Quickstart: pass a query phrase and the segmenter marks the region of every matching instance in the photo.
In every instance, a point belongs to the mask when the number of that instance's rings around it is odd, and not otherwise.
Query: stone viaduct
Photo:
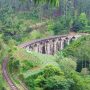
[[[36,40],[31,41],[23,44],[19,45],[20,48],[24,48],[29,51],[33,51],[38,52],[43,54],[47,54],[54,55],[57,51],[61,50],[66,46],[70,44],[71,41],[72,43],[72,41],[77,39],[83,35],[81,34],[75,34],[73,35],[64,35],[60,36],[62,35],[58,36],[53,36],[48,38]],[[7,54],[7,57],[4,58],[2,66],[2,72],[3,76],[7,82],[10,87],[11,90],[19,90],[17,86],[16,88],[16,86],[11,79],[8,73],[7,69],[8,59],[9,61],[8,56]],[[84,34],[87,35],[89,34]],[[25,90],[27,90],[26,88]]]
[[[54,55],[56,52],[61,50],[65,47],[71,43],[69,42],[73,42],[71,41],[75,40],[81,36],[80,34],[76,34],[72,35],[65,35],[53,36],[48,38],[35,40],[25,43],[20,45],[20,47],[24,48],[28,51],[33,51],[38,52],[44,54]]]

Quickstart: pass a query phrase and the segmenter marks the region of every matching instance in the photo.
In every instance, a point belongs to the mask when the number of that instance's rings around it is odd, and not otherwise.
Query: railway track
[[[8,73],[7,68],[9,58],[7,57],[5,57],[2,64],[2,71],[4,79],[5,79],[9,86],[11,90],[19,90],[17,86],[16,88],[16,86],[11,79]],[[19,47],[23,48],[29,44],[40,41],[42,41],[54,38],[59,37],[63,37],[64,35],[60,35],[62,36],[54,36],[44,39],[35,40],[31,42],[32,41],[28,42],[27,42],[23,44],[19,45]],[[90,34],[86,34],[84,35],[88,35]],[[85,34],[80,34],[83,35]],[[25,90],[27,90],[26,88]],[[66,36],[67,35],[65,35],[65,36]]]
[[[10,87],[11,90],[19,90],[10,78],[10,77],[7,71],[8,58],[9,57],[5,57],[2,64],[2,70],[3,76],[6,81]]]

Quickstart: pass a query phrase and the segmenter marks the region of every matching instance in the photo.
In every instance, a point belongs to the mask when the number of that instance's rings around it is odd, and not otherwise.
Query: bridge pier
[[[50,53],[51,48],[50,44],[50,40],[49,40],[47,41],[46,42],[46,54],[50,54],[51,52]]]
[[[80,37],[82,36],[80,35],[73,35],[75,36],[69,35],[65,35],[67,36],[59,36],[51,37],[46,39],[42,39],[38,40],[28,43],[25,45],[23,46],[22,44],[22,47],[29,51],[33,51],[45,54],[53,55],[60,50],[64,49],[66,46],[70,44],[70,42],[71,42],[79,38]]]

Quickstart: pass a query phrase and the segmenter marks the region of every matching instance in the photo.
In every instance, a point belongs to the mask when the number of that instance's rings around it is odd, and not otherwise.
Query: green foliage
[[[68,24],[70,24],[70,20],[68,20],[66,21],[64,16],[60,16],[62,17],[54,18],[56,19],[49,21],[51,22],[48,22],[47,30],[51,33],[55,35],[61,34],[65,34],[68,33],[68,32],[67,28],[68,29],[70,25]]]
[[[83,26],[80,21],[76,20],[75,19],[72,25],[72,31],[77,32],[77,31],[82,30]]]
[[[44,76],[45,78],[56,75],[63,75],[64,73],[59,69],[61,68],[51,65],[49,65],[45,67],[44,72]]]
[[[38,17],[32,15],[33,14],[36,15],[35,12],[32,12],[32,14],[29,13],[28,12],[26,13],[27,12],[23,13],[14,13],[12,8],[6,7],[5,7],[1,9],[0,12],[0,17],[1,15],[0,20],[0,31],[2,32],[0,32],[3,36],[4,41],[8,42],[10,39],[13,39],[19,42],[20,42],[25,39],[22,38],[27,37],[30,39],[34,39],[42,37],[40,33],[41,32],[35,31],[37,30],[33,31],[32,32],[32,28],[30,28],[30,25],[33,24],[33,21],[40,22],[37,20],[36,19],[37,18],[38,19]],[[31,18],[30,14],[31,15],[33,16]],[[29,20],[29,25],[28,22],[28,18]],[[34,16],[35,17],[36,17],[35,19]]]
[[[41,1],[43,0],[34,0],[34,2],[39,4],[40,3],[47,3],[55,6],[59,6],[60,0],[48,0],[50,1],[46,0]]]
[[[54,26],[54,22],[53,21],[49,21],[47,27],[47,31],[53,35],[54,34],[53,30]]]
[[[34,67],[33,63],[28,61],[29,60],[26,60],[22,62],[21,71],[22,72],[24,72],[28,70],[33,67]]]
[[[44,87],[45,83],[45,77],[44,79],[43,75],[39,75],[36,79],[35,81],[35,85],[38,87]]]
[[[83,27],[87,26],[88,21],[87,18],[86,14],[85,13],[81,13],[79,17],[79,20]]]
[[[6,9],[9,7],[5,8],[7,7],[3,8],[0,10],[0,14],[1,16],[0,20],[2,24],[1,29],[0,27],[1,31],[2,35],[3,33],[3,38],[6,42],[7,41],[12,38],[18,40],[19,39],[21,34],[23,34],[21,33],[25,31],[22,29],[22,22],[18,20],[17,16],[14,15],[12,11],[12,9],[8,8],[10,9]]]
[[[33,11],[31,12],[22,12],[16,13],[18,18],[20,19],[29,20],[35,21],[39,21],[39,17],[38,14],[37,9],[33,9]]]
[[[18,73],[20,68],[20,65],[19,60],[15,60],[12,56],[10,60],[9,59],[9,63],[8,67],[9,71],[11,74],[14,73]]]
[[[42,37],[41,33],[38,31],[35,30],[31,32],[30,35],[30,39],[40,39],[38,38]]]
[[[70,89],[73,90],[89,90],[90,88],[89,83],[90,85],[90,79],[86,76],[81,76],[75,72],[72,72],[70,75],[70,76],[74,81],[75,82],[72,88]]]
[[[9,47],[5,44],[3,38],[2,40],[2,35],[0,33],[0,65],[2,63],[3,59],[7,52],[8,48]]]
[[[55,56],[44,55],[33,52],[26,51],[21,49],[21,48],[17,50],[17,48],[12,46],[14,46],[20,42],[39,38],[44,37],[48,35],[52,35],[63,34],[68,33],[69,30],[72,26],[72,30],[75,31],[83,30],[83,32],[90,32],[90,27],[88,26],[90,22],[87,19],[87,15],[89,15],[87,7],[81,7],[84,3],[81,2],[84,0],[78,0],[77,2],[69,0],[58,0],[34,0],[35,3],[39,4],[39,1],[42,5],[38,6],[33,4],[30,0],[21,0],[19,1],[23,1],[21,3],[17,4],[17,0],[14,2],[10,1],[12,4],[16,4],[16,6],[14,5],[3,7],[2,2],[4,3],[3,0],[0,0],[0,49],[0,63],[1,65],[3,59],[2,58],[6,56],[8,51],[10,58],[9,62],[8,67],[9,72],[12,74],[18,75],[19,79],[23,81],[27,85],[29,90],[90,90],[90,76],[85,76],[87,77],[82,76],[83,74],[86,75],[90,73],[90,64],[89,66],[90,60],[90,36],[82,38],[73,43],[63,51],[62,55],[63,56],[57,59]],[[4,84],[2,76],[0,74],[0,90],[4,90],[7,86]],[[45,19],[49,17],[54,19],[52,20],[46,20],[45,22],[45,26],[43,28],[43,24],[40,19],[42,18],[43,21]],[[33,30],[31,26],[37,26],[38,21],[41,25],[39,29],[35,28],[37,30]],[[58,13],[63,16],[61,16],[57,18],[55,17],[53,18],[53,14],[57,14]],[[52,8],[52,11],[49,5],[60,6],[57,8]],[[81,75],[76,72],[76,63],[77,61],[77,71],[81,71]],[[47,17],[43,17],[46,11],[49,16],[45,15]],[[74,11],[77,14],[74,21]],[[19,10],[22,6],[23,9],[20,13]],[[18,8],[17,5],[19,5],[19,9],[16,10],[15,7]],[[27,7],[29,11],[24,11]],[[77,60],[75,63],[74,58],[78,59]],[[5,3],[9,1],[10,0],[5,0]],[[75,4],[76,3],[77,3],[78,2],[77,8]],[[80,12],[85,11],[85,14]],[[4,44],[7,43],[8,47]],[[90,5],[89,5],[84,4],[89,7]],[[28,5],[29,6],[31,7],[29,9]],[[48,24],[46,21],[49,21]],[[61,6],[58,5],[61,4]],[[28,4],[31,3],[30,5]],[[12,6],[13,8],[10,7]],[[81,13],[80,15],[78,14]],[[6,41],[5,43],[3,42]]]
[[[30,78],[26,78],[24,81],[26,85],[28,88],[29,89],[33,88],[31,89],[33,90],[35,86],[34,81],[35,77],[28,77]]]
[[[69,90],[69,89],[74,83],[74,81],[73,80],[68,78],[67,80],[66,77],[65,77],[63,72],[62,72],[60,68],[52,65],[49,65],[47,66],[43,69],[42,73],[37,73],[39,74],[26,78],[25,81],[27,86],[30,87],[35,88],[33,89],[37,90],[35,89],[36,87],[43,88],[43,90],[55,90],[56,89]]]
[[[0,75],[0,90],[6,90],[6,87],[4,86],[6,86],[4,81],[2,75]]]
[[[89,46],[90,42],[89,43],[90,39],[90,36],[85,36],[87,37],[82,37],[82,38],[73,43],[68,47],[64,50],[64,55],[67,56],[72,56],[77,58],[77,65],[78,63],[77,70],[80,71],[81,71],[82,67],[84,68],[85,67],[89,68],[90,54],[89,56],[90,50]],[[83,65],[82,66],[82,64],[83,64]]]
[[[89,69],[87,68],[82,68],[81,73],[81,74],[85,75],[89,75]]]
[[[46,66],[43,72],[43,74],[38,76],[35,81],[36,86],[39,87],[43,88],[45,90],[53,90],[57,89],[55,90],[60,89],[65,90],[69,90],[69,88],[70,88],[72,84],[74,84],[73,80],[71,79],[66,79],[63,72],[61,71],[59,67],[56,67],[52,65],[47,65],[49,66]]]
[[[87,28],[85,27],[89,24],[88,23],[87,17],[85,13],[81,13],[80,16],[79,16],[76,18],[75,19],[73,22],[72,26],[72,30],[76,32],[85,28]]]
[[[35,75],[32,75],[32,76],[25,79],[25,81],[28,87],[30,87],[31,86],[33,88],[38,87],[44,88],[45,84],[46,81],[48,77],[56,75],[61,75],[62,77],[63,73],[60,69],[61,68],[51,65],[47,65],[43,70],[43,71]],[[32,82],[33,83],[31,84],[30,84],[31,80],[32,78]],[[31,85],[36,84],[33,86]],[[29,85],[28,86],[28,84],[29,84]]]
[[[79,32],[84,33],[90,33],[90,26],[86,26],[84,29],[79,31]]]
[[[64,76],[60,76],[54,75],[56,76],[52,76],[46,80],[46,82],[45,89],[43,90],[59,90],[57,89],[62,90],[69,90],[69,89],[74,82],[72,81],[74,80],[69,79],[65,79],[65,77]]]
[[[77,65],[75,61],[70,58],[64,58],[62,59],[58,59],[58,61],[56,62],[58,62],[60,67],[63,71],[64,72],[67,74],[69,72],[73,70],[76,70]]]

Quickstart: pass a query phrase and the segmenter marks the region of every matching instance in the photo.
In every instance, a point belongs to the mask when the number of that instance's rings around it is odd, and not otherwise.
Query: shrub
[[[83,68],[84,68],[88,67],[86,68],[89,68],[90,57],[89,53],[90,53],[89,43],[90,45],[90,36],[85,36],[87,37],[83,37],[79,39],[66,48],[64,51],[65,54],[63,55],[68,56],[72,56],[76,58],[77,59],[76,63],[77,61],[77,71],[79,71],[80,72],[83,66]]]
[[[9,70],[9,72],[12,73],[18,73],[20,68],[20,64],[19,60],[15,60],[15,58],[14,58],[10,60],[9,61],[9,66],[8,64]]]
[[[73,86],[70,90],[89,90],[90,88],[90,84],[89,86],[90,82],[90,79],[89,78],[85,76],[84,78],[84,76],[80,76],[78,73],[74,72],[70,73],[70,76],[74,81],[75,82]]]
[[[85,13],[81,13],[79,17],[76,18],[73,22],[72,27],[72,31],[75,31],[76,32],[83,29],[88,25],[88,21]]]
[[[38,31],[35,30],[31,32],[30,35],[30,39],[39,39],[41,37],[41,33]]]
[[[65,72],[69,72],[73,70],[76,70],[77,65],[76,62],[69,58],[64,58],[61,60],[59,60],[59,64],[61,69]]]
[[[22,64],[21,68],[22,72],[24,72],[28,70],[34,66],[33,63],[27,60],[26,60],[22,62]]]
[[[36,83],[34,84],[38,87],[44,87],[45,83],[45,77],[44,79],[43,75],[39,75],[34,82]]]
[[[43,73],[45,74],[43,74],[45,78],[56,75],[64,75],[64,74],[59,67],[57,67],[52,65],[48,65],[44,68],[44,72]]]
[[[84,28],[83,27],[83,26],[80,21],[76,20],[75,20],[72,25],[72,31],[76,32]]]
[[[88,23],[87,17],[85,13],[81,13],[79,17],[79,20],[83,27],[86,27]]]
[[[56,76],[52,76],[45,80],[47,81],[44,83],[46,83],[44,89],[45,90],[69,90],[69,88],[70,88],[72,84],[74,84],[73,80],[71,79],[65,79],[65,77],[64,76],[60,76],[54,75]]]

